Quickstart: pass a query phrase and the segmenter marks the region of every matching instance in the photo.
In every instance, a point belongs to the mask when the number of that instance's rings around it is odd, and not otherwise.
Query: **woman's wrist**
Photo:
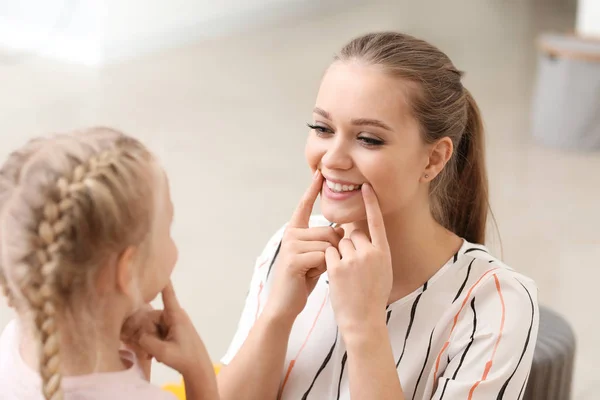
[[[293,315],[288,313],[277,312],[266,307],[259,317],[258,320],[265,330],[266,329],[270,330],[277,332],[278,334],[289,335],[296,320],[297,315]]]
[[[389,340],[387,326],[385,322],[385,318],[374,318],[374,319],[356,323],[345,328],[340,328],[340,332],[349,351],[354,349],[359,351],[367,349],[379,343],[383,340]]]
[[[276,329],[291,330],[292,327],[298,315],[272,307],[267,302],[267,304],[262,312],[259,317],[259,321],[263,321],[270,327]]]

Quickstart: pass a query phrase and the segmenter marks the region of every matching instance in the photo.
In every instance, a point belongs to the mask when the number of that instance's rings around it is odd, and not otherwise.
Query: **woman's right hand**
[[[326,271],[325,252],[328,247],[333,246],[337,247],[343,235],[343,229],[328,226],[324,227],[309,227],[310,216],[315,202],[322,188],[323,178],[318,169],[314,175],[312,183],[303,196],[289,223],[284,232],[280,250],[275,263],[274,279],[268,299],[263,312],[269,316],[293,321],[304,308],[308,297],[315,287],[320,275]]]

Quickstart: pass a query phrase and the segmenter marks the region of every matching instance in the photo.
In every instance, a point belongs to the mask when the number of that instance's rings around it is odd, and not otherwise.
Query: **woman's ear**
[[[131,292],[132,288],[132,284],[135,279],[134,262],[136,252],[136,248],[130,246],[123,251],[117,260],[116,265],[116,290],[132,298],[133,298],[135,294]]]
[[[434,179],[443,169],[452,156],[453,152],[453,145],[452,141],[448,136],[440,139],[431,145],[429,153],[429,162],[422,174],[421,181],[424,182],[428,182]]]

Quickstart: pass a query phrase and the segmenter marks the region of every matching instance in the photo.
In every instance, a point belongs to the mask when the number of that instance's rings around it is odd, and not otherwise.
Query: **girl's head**
[[[0,170],[0,235],[1,267],[6,290],[21,317],[29,317],[41,340],[40,360],[45,396],[49,399],[59,392],[60,366],[58,355],[58,333],[69,328],[69,334],[83,328],[80,316],[90,316],[101,319],[102,310],[117,305],[132,310],[141,303],[152,300],[167,284],[177,258],[177,251],[169,233],[173,212],[166,176],[150,152],[139,141],[107,128],[96,128],[84,132],[60,135],[43,140],[33,141],[11,155]],[[66,326],[66,320],[75,322],[73,326]]]
[[[483,128],[478,108],[470,93],[461,83],[461,74],[443,52],[428,43],[405,34],[388,32],[370,34],[354,39],[344,47],[324,75],[313,112],[314,120],[306,148],[306,156],[311,169],[320,169],[326,179],[321,202],[321,209],[326,218],[339,224],[364,220],[366,216],[360,192],[350,190],[366,182],[370,183],[377,194],[384,215],[410,215],[426,207],[441,225],[470,241],[484,243],[488,205],[488,192],[484,158]],[[347,189],[349,193],[335,193]]]

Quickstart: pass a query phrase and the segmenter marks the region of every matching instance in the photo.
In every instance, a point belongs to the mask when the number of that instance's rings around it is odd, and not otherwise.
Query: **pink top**
[[[154,386],[144,379],[142,371],[137,365],[137,360],[134,354],[128,351],[121,351],[124,360],[132,365],[128,370],[110,373],[99,373],[74,377],[64,377],[62,381],[64,400],[134,400],[138,399],[151,400],[176,400],[173,395]],[[19,350],[20,338],[18,321],[13,320],[7,326],[0,337],[0,400],[44,400],[41,390],[41,379],[38,373],[30,368],[21,357]]]

